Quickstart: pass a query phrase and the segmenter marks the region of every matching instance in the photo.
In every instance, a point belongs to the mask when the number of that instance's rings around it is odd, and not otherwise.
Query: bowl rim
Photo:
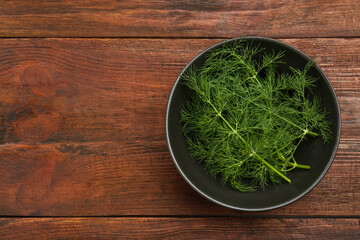
[[[189,61],[178,76],[173,86],[168,99],[166,110],[165,122],[166,138],[168,148],[173,161],[176,167],[180,174],[190,186],[204,197],[209,200],[215,203],[228,208],[237,210],[254,212],[259,211],[264,211],[279,208],[294,202],[298,200],[304,196],[308,193],[321,181],[328,171],[334,160],[336,155],[340,140],[341,134],[341,114],[338,100],[335,92],[330,82],[326,76],[323,71],[314,60],[306,55],[305,53],[289,44],[279,40],[267,37],[255,36],[242,36],[244,37],[239,37],[227,39],[219,42],[203,50]],[[323,171],[313,184],[312,184],[304,191],[300,194],[293,198],[285,202],[275,205],[269,207],[259,208],[250,208],[240,207],[225,203],[217,200],[209,196],[201,190],[190,181],[182,170],[178,163],[172,150],[172,146],[170,141],[169,132],[169,117],[170,107],[173,97],[175,90],[179,84],[182,75],[193,63],[195,61],[204,54],[210,50],[219,46],[226,43],[235,41],[240,40],[255,40],[253,39],[264,41],[272,42],[279,45],[286,47],[293,51],[297,53],[307,60],[313,62],[316,69],[324,80],[326,85],[329,87],[332,96],[335,101],[336,109],[338,113],[337,116],[338,126],[336,135],[335,144],[330,158],[326,166]]]

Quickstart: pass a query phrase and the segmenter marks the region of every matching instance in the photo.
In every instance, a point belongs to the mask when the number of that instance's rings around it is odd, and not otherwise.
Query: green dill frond
[[[269,52],[260,46],[243,41],[234,41],[212,50],[207,55],[204,65],[197,69],[192,67],[182,74],[182,80],[194,93],[193,98],[180,109],[180,120],[183,124],[182,131],[186,139],[192,157],[203,163],[206,170],[211,176],[218,178],[225,184],[229,184],[235,189],[245,192],[263,189],[270,184],[277,184],[283,181],[292,182],[286,175],[288,171],[298,168],[309,169],[311,166],[301,165],[295,162],[294,154],[301,142],[312,137],[321,137],[325,143],[331,139],[331,124],[326,119],[327,113],[318,97],[311,97],[316,79],[307,73],[314,66],[311,61],[302,69],[289,68],[289,72],[278,72],[278,66],[284,63],[282,59],[286,52]]]

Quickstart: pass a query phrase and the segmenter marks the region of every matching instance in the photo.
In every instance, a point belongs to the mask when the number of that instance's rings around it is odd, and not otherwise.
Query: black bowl
[[[235,209],[249,211],[259,211],[268,210],[284,206],[295,201],[303,196],[316,186],[324,176],[330,167],[335,156],[340,138],[341,123],[339,105],[334,91],[329,81],[316,63],[309,73],[311,75],[318,78],[314,91],[321,97],[324,106],[329,113],[327,118],[332,121],[333,138],[330,142],[325,144],[319,137],[311,139],[301,144],[296,153],[296,158],[298,163],[311,165],[311,170],[297,170],[291,171],[288,175],[292,182],[291,184],[285,183],[268,186],[264,191],[260,190],[254,192],[246,193],[235,190],[229,186],[223,184],[206,173],[202,164],[191,158],[185,139],[181,132],[182,125],[179,121],[179,115],[181,106],[191,97],[192,91],[187,88],[182,82],[181,75],[186,69],[192,66],[201,66],[204,62],[206,53],[211,49],[217,48],[225,43],[241,39],[251,42],[255,45],[259,44],[267,50],[278,52],[282,50],[287,51],[283,59],[287,64],[297,69],[304,69],[305,64],[313,60],[297,49],[287,44],[277,40],[261,37],[243,37],[227,40],[219,43],[203,51],[193,59],[187,65],[177,79],[171,92],[168,102],[166,114],[166,133],[168,146],[172,157],[177,168],[186,181],[199,193],[210,200],[223,206]]]

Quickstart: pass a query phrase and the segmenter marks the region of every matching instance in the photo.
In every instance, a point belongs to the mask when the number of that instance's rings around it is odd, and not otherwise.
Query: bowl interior
[[[311,138],[299,146],[295,156],[298,163],[303,164],[307,164],[311,166],[311,170],[305,170],[297,169],[290,172],[287,176],[292,180],[291,184],[285,183],[274,185],[269,185],[265,191],[259,190],[255,192],[245,193],[233,189],[229,186],[223,184],[206,173],[202,164],[191,158],[187,146],[185,139],[181,132],[182,125],[179,121],[179,115],[181,106],[190,99],[192,92],[183,84],[180,75],[177,80],[170,95],[166,115],[166,131],[169,150],[178,169],[187,182],[196,190],[204,196],[211,200],[224,206],[240,210],[255,211],[266,210],[276,208],[291,203],[304,195],[312,189],[322,178],[326,173],[330,166],[335,156],[340,136],[340,112],[336,96],[332,87],[324,74],[316,64],[308,73],[318,78],[313,92],[321,98],[324,106],[329,113],[328,118],[332,123],[333,139],[328,143],[324,144],[320,138]],[[302,70],[307,62],[312,60],[301,52],[287,44],[273,39],[257,37],[244,37],[243,41],[250,41],[255,45],[259,44],[271,53],[273,48],[276,52],[286,50],[283,60],[289,65],[295,68]],[[225,41],[215,45],[204,51],[197,56],[186,66],[184,70],[193,65],[198,67],[203,65],[207,50],[218,47],[225,42],[238,40],[238,38]],[[289,67],[283,64],[283,72]]]

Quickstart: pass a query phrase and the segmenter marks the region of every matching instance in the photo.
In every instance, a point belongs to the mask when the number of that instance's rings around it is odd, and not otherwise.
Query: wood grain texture
[[[174,0],[168,0],[148,1],[144,0],[126,1],[109,0],[95,1],[86,0],[80,1],[75,0],[59,1],[7,1],[1,0],[0,5],[0,37],[232,37],[248,35],[258,35],[276,37],[329,37],[360,36],[360,9],[359,0],[318,0],[314,1],[304,0],[266,0],[260,1],[238,0],[206,0],[202,1]]]
[[[188,186],[178,173],[169,155],[165,139],[165,111],[168,95],[177,76],[187,62],[200,51],[220,40],[186,39],[0,39],[0,215],[56,216],[135,215],[249,214],[223,208],[204,199]],[[280,209],[263,213],[273,215],[337,215],[360,216],[360,137],[360,104],[359,39],[288,39],[284,41],[297,47],[311,56],[315,56],[337,92],[342,112],[342,137],[337,156],[329,172],[316,188],[297,202]]]
[[[2,239],[112,239],[220,239],[320,239],[347,239],[351,240],[360,238],[360,232],[359,219],[349,219],[311,218],[307,219],[299,218],[281,218],[279,219],[267,218],[173,218],[141,218],[42,218],[34,218],[0,219],[0,230],[2,233]]]

